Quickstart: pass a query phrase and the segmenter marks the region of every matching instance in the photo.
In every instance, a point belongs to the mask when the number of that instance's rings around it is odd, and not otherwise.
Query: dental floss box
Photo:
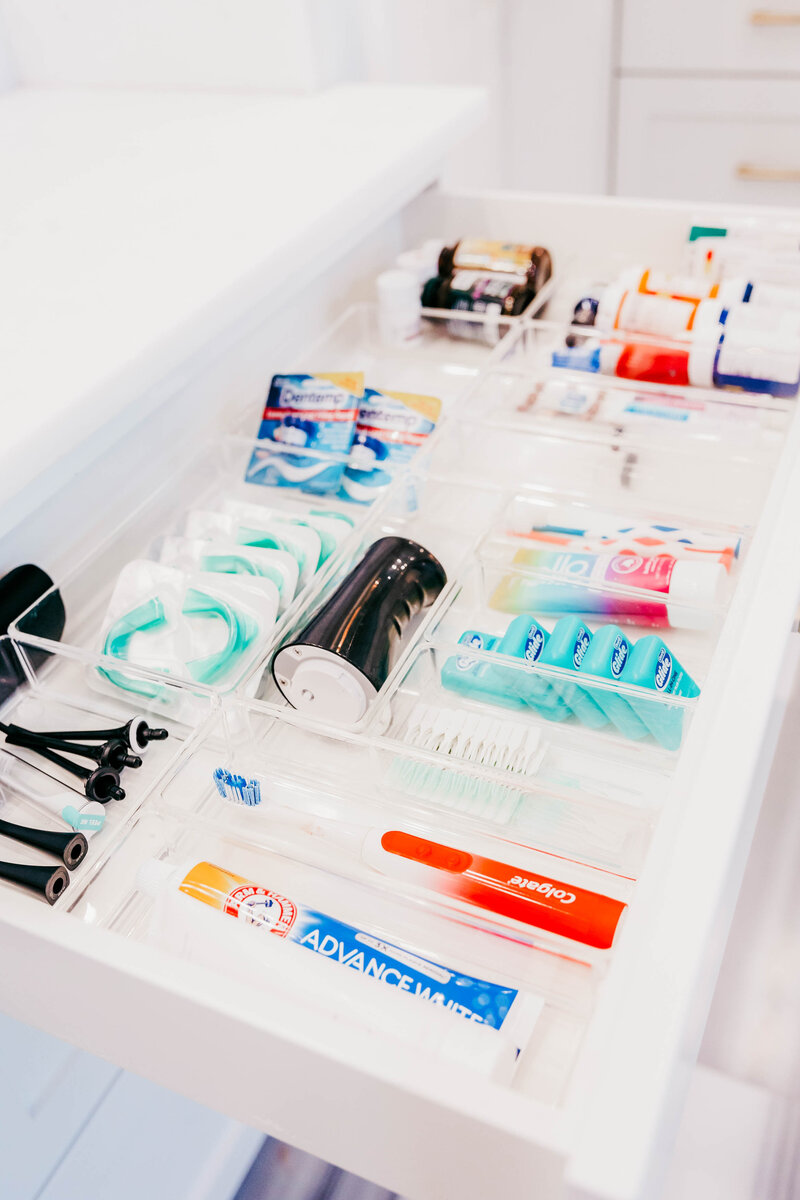
[[[354,434],[359,405],[364,393],[363,373],[358,372],[313,375],[303,374],[275,375],[271,382],[258,435],[261,444],[254,449],[245,477],[247,481],[269,486],[292,487],[316,494],[330,494],[338,489]],[[275,443],[275,450],[263,446],[264,442]]]

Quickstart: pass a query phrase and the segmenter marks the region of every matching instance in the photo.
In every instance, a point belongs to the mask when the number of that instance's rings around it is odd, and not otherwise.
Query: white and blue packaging
[[[259,443],[254,449],[245,473],[246,482],[270,486],[293,487],[312,494],[331,494],[338,490],[354,435],[359,404],[363,396],[363,373],[274,375],[270,386],[258,435]]]
[[[441,400],[433,396],[396,392],[383,392],[367,387],[359,406],[357,426],[349,460],[341,484],[340,495],[358,503],[370,504],[388,487],[399,470],[405,467],[434,430],[441,412]]]

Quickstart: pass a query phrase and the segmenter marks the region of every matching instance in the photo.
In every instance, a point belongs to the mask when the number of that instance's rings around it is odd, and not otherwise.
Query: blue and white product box
[[[353,439],[360,403],[364,394],[363,373],[274,375],[271,383],[258,435],[260,444],[255,447],[245,474],[246,482],[271,486],[291,487],[317,495],[335,493],[339,487]]]

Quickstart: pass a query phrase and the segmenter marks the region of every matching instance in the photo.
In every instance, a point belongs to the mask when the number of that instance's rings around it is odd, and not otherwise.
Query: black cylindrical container
[[[0,635],[6,634],[12,621],[28,610],[24,623],[25,631],[49,640],[60,640],[65,624],[65,611],[59,590],[53,590],[53,581],[44,570],[33,564],[24,564],[13,569],[0,578]],[[4,702],[25,680],[25,674],[16,652],[10,644],[4,643],[0,650],[0,703]],[[48,655],[47,651],[28,646],[25,651],[34,667],[38,667]]]
[[[446,584],[446,573],[435,557],[416,542],[391,535],[376,541],[296,639],[278,651],[271,666],[275,681],[289,703],[300,710],[338,724],[351,725],[359,720],[385,681],[392,666],[397,644],[411,618],[434,601]]]

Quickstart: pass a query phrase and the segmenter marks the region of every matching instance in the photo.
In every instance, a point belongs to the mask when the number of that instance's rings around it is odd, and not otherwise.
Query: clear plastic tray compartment
[[[777,445],[764,454],[747,446],[719,457],[687,452],[681,442],[667,447],[662,441],[628,443],[624,438],[584,438],[568,427],[520,429],[482,424],[467,417],[450,421],[446,436],[434,444],[426,458],[433,472],[457,480],[477,479],[484,485],[547,493],[571,493],[575,496],[590,498],[596,506],[623,513],[631,506],[656,508],[679,515],[685,524],[701,522],[754,524],[773,477]]]
[[[318,589],[311,592],[286,629],[281,641],[292,640],[326,603],[374,542],[384,537],[409,538],[431,552],[444,568],[449,582],[430,608],[424,609],[411,619],[395,649],[392,672],[417,640],[421,631],[432,617],[462,566],[474,553],[480,538],[486,534],[499,515],[506,498],[495,489],[441,479],[428,473],[424,463],[400,481],[379,511],[373,510],[369,521],[354,536]],[[242,694],[285,707],[286,701],[274,682],[266,660],[262,659],[239,689]]]
[[[99,864],[118,842],[121,830],[129,823],[192,736],[193,728],[173,720],[166,723],[147,709],[99,695],[88,688],[82,666],[66,656],[15,646],[8,637],[0,641],[0,721],[34,732],[73,733],[101,730],[122,731],[117,741],[125,741],[124,729],[131,720],[144,719],[150,727],[167,727],[169,737],[148,742],[145,749],[129,749],[141,758],[141,767],[125,766],[117,772],[117,784],[125,791],[122,799],[111,798],[101,803],[90,799],[85,780],[24,746],[0,743],[0,817],[19,824],[66,833],[77,832],[88,838],[88,853],[70,876],[70,884],[57,901],[59,907],[71,908]],[[52,857],[4,838],[0,857],[39,865],[56,864]],[[103,765],[88,757],[71,754],[61,746],[54,751],[88,773]],[[79,746],[99,750],[109,739],[75,737],[70,740]],[[207,697],[201,718],[207,719],[212,705]]]
[[[568,724],[549,720],[520,697],[541,680],[552,689],[551,676],[536,675],[522,663],[471,653],[456,646],[420,646],[380,699],[371,727],[378,743],[393,752],[384,777],[389,787],[443,814],[503,830],[524,844],[633,876],[640,867],[652,823],[667,791],[669,764],[663,753],[579,726],[573,718]],[[481,665],[485,662],[500,677],[494,692],[458,689],[447,686],[461,665]]]
[[[689,520],[661,506],[629,501],[621,510],[609,511],[596,501],[569,493],[526,493],[517,494],[507,503],[490,531],[487,541],[506,542],[510,548],[556,552],[560,550],[609,555],[627,554],[664,555],[692,562],[720,562],[728,571],[733,582],[746,554],[751,532],[750,526],[694,518]]]
[[[527,553],[506,542],[485,544],[480,562],[453,587],[425,634],[438,645],[458,648],[441,675],[445,686],[485,702],[532,712],[552,724],[583,729],[670,751],[678,750],[696,699],[708,672],[724,616],[724,605],[673,603],[664,592],[568,580],[557,571],[526,569],[516,560]],[[522,675],[491,667],[495,658],[515,662]],[[607,561],[621,565],[638,562],[641,569],[649,560],[620,555]],[[591,676],[591,687],[582,681]]]
[[[83,897],[83,916],[102,913],[102,923],[124,936],[141,940],[242,981],[270,996],[270,1007],[302,1003],[364,1026],[377,1036],[425,1044],[436,1062],[453,1058],[550,1103],[560,1102],[592,1007],[599,970],[506,938],[494,937],[423,905],[413,905],[396,895],[247,844],[239,833],[187,820],[179,822],[150,815],[138,823]],[[446,987],[453,972],[521,993],[519,1009],[512,1008],[499,1034],[517,1044],[494,1043],[492,1029],[470,1036],[475,1023],[448,1009],[447,994],[427,1007],[426,980],[417,990],[417,972]],[[272,903],[262,894],[244,905],[245,920],[236,920],[206,903],[177,891],[186,873],[197,863],[210,863],[272,892]],[[290,927],[302,926],[307,942],[301,947],[290,937],[265,937],[277,907]],[[221,906],[227,897],[210,887],[202,893]],[[514,997],[499,998],[498,1007]]]
[[[517,318],[498,319],[434,309],[425,310],[418,335],[400,343],[388,339],[381,333],[377,305],[364,302],[350,307],[320,339],[294,358],[294,370],[306,373],[341,371],[363,371],[367,387],[437,396],[445,406],[461,396],[474,380],[502,339],[520,324]],[[239,432],[253,436],[261,416],[250,409],[240,417]],[[269,381],[265,379],[265,395]]]
[[[640,384],[574,371],[515,369],[513,358],[509,365],[501,364],[486,373],[464,399],[463,410],[468,419],[528,431],[541,430],[591,441],[623,443],[630,446],[655,443],[667,453],[699,454],[704,456],[743,457],[757,462],[776,457],[791,418],[792,401],[701,389],[667,389],[654,384]]]
[[[183,760],[179,771],[161,787],[164,805],[177,814],[189,813],[259,845],[407,896],[410,901],[436,902],[482,928],[551,948],[559,945],[575,957],[590,960],[611,947],[616,927],[584,928],[581,915],[572,921],[569,910],[526,903],[513,894],[529,877],[549,881],[556,891],[577,887],[592,896],[578,896],[578,906],[591,914],[595,895],[611,897],[625,905],[633,892],[630,879],[552,852],[532,841],[536,821],[506,825],[469,816],[463,809],[432,806],[397,787],[397,777],[412,766],[377,738],[343,744],[336,740],[243,708],[223,713],[217,723],[227,726],[229,746],[219,730]],[[487,870],[497,884],[484,887]],[[439,870],[427,865],[432,853]]]
[[[554,321],[534,319],[522,322],[514,337],[504,343],[496,358],[515,371],[524,370],[542,377],[551,371],[557,379],[562,373],[597,381],[602,378],[613,385],[653,388],[677,395],[681,394],[737,397],[743,391],[772,407],[776,399],[793,400],[797,395],[800,372],[800,340],[794,330],[788,337],[779,331],[755,328],[723,340],[720,344],[705,337],[672,337],[619,330],[604,332]]]
[[[247,483],[244,475],[260,443],[227,437],[200,456],[153,495],[52,590],[13,623],[14,636],[34,646],[58,644],[88,661],[104,654],[106,663],[100,684],[114,692],[122,661],[151,672],[224,691],[232,689],[276,640],[375,510],[332,497],[306,495],[294,489]],[[56,590],[60,593],[66,612],[66,626],[59,644],[50,642],[50,619]],[[142,697],[156,699],[156,690],[144,689]],[[189,661],[193,657],[204,669],[194,671]]]

